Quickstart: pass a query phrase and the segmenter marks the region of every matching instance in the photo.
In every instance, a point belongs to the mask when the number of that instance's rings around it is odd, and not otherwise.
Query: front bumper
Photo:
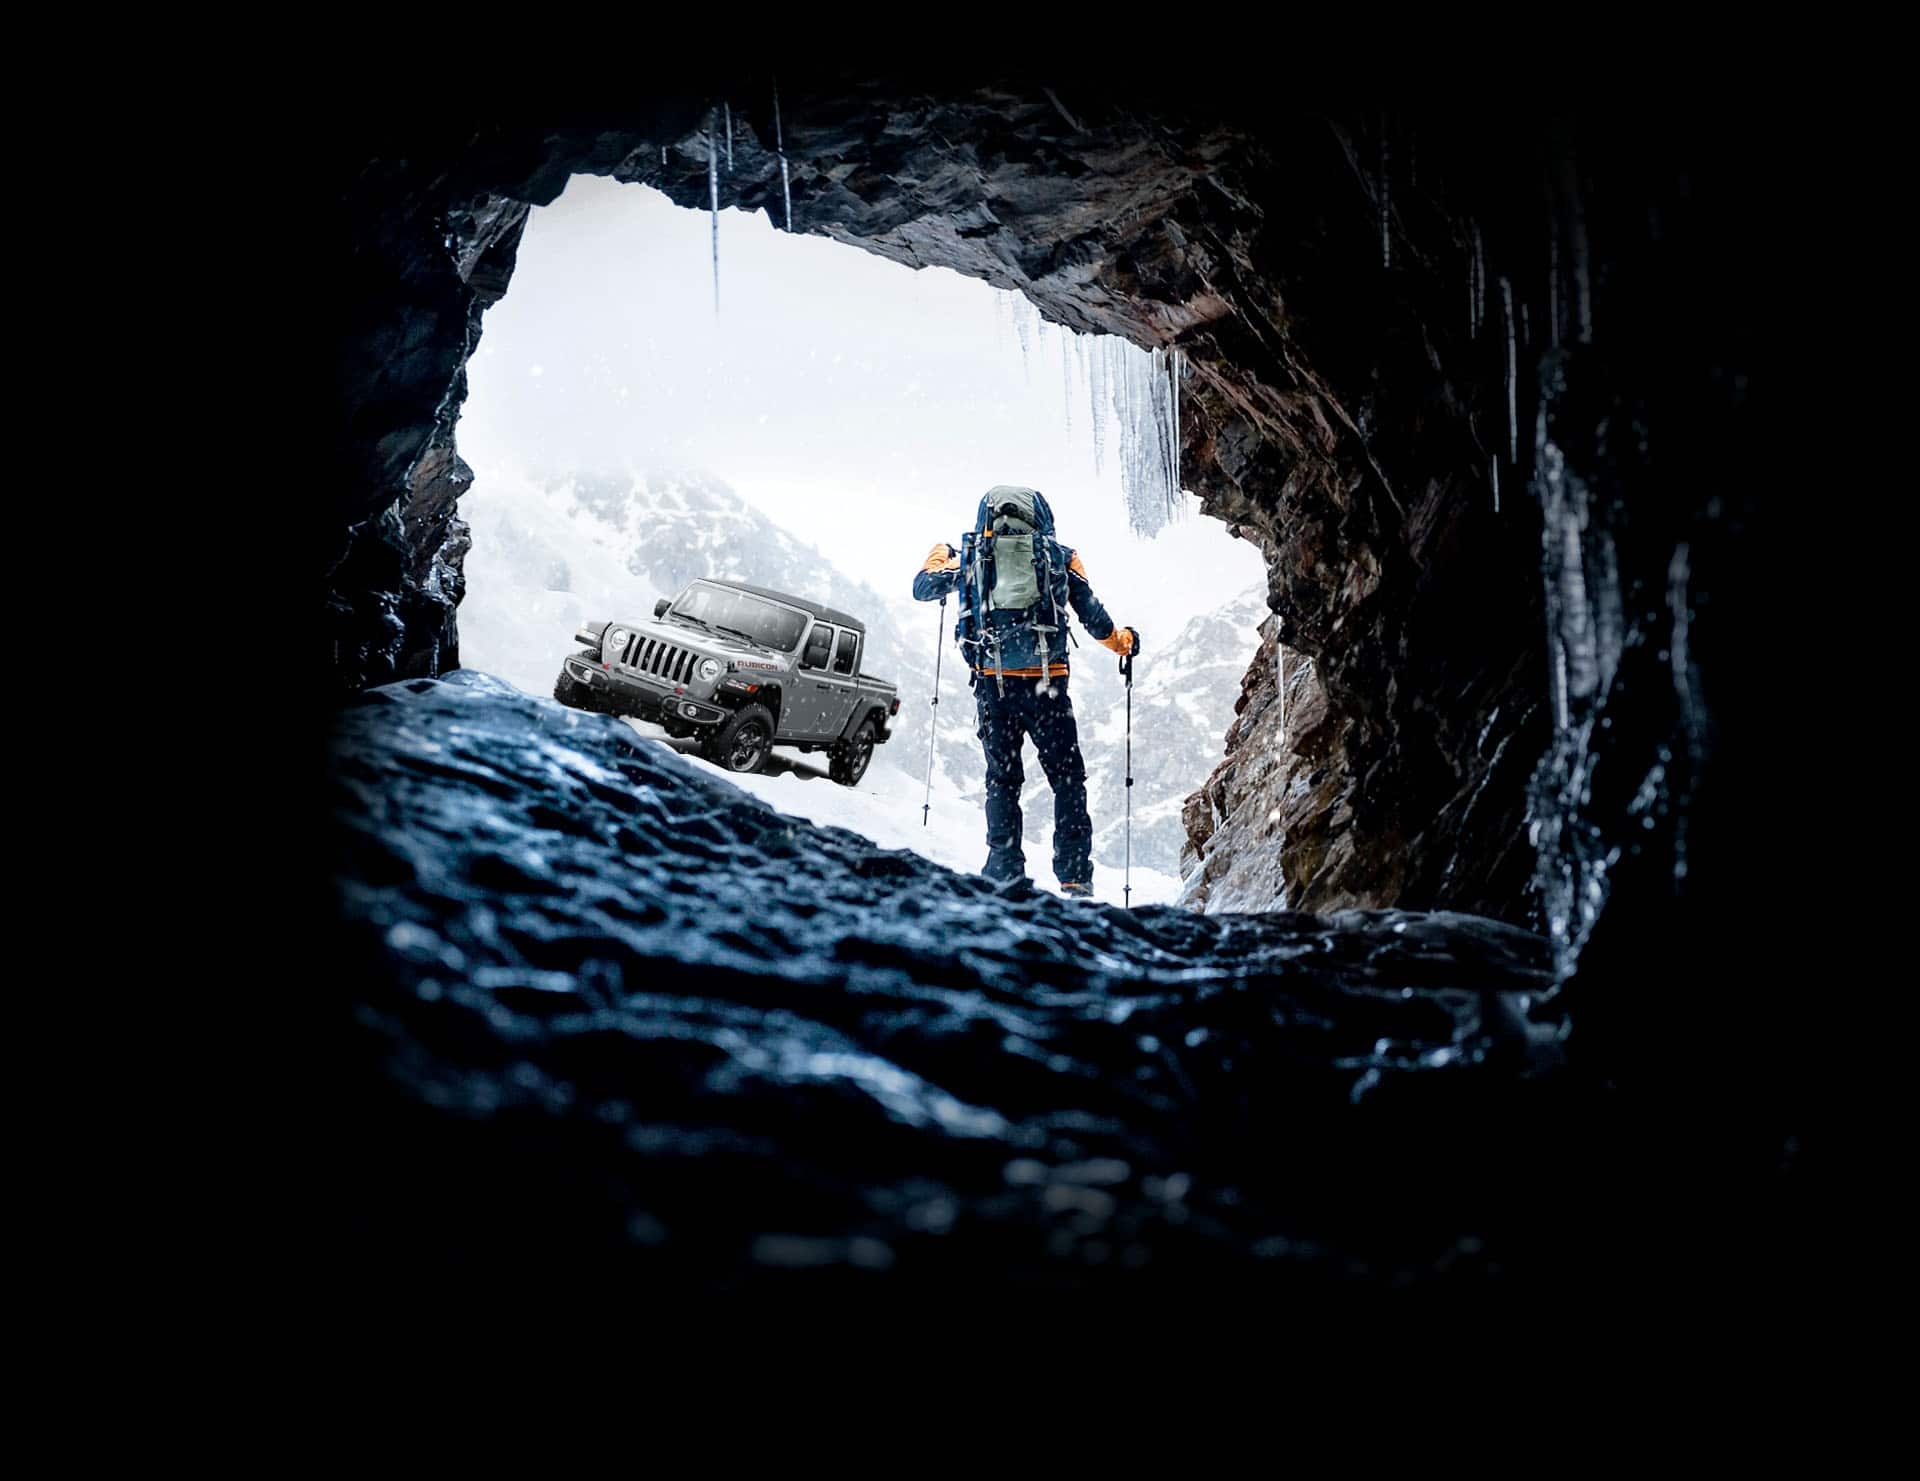
[[[570,678],[609,699],[619,711],[650,722],[672,719],[689,725],[716,726],[728,717],[729,711],[712,703],[613,671],[585,657],[574,656],[564,660],[564,670]]]

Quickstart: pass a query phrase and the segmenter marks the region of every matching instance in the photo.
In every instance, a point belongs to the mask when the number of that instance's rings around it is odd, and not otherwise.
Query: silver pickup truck
[[[573,635],[585,650],[567,657],[553,689],[556,700],[575,708],[657,722],[674,737],[698,737],[705,757],[733,772],[758,772],[775,744],[828,753],[831,778],[846,786],[858,785],[877,745],[890,739],[889,721],[900,709],[895,685],[859,672],[867,633],[861,620],[810,601],[738,582],[703,579],[692,582],[675,599],[657,601],[651,622],[586,624]]]

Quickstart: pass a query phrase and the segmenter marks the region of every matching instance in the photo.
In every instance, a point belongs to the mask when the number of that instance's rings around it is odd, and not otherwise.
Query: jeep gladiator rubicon
[[[828,753],[832,780],[853,787],[864,776],[875,745],[890,739],[889,721],[900,709],[895,685],[859,672],[866,635],[862,621],[813,602],[737,582],[699,578],[673,599],[657,601],[651,622],[587,623],[573,635],[585,649],[566,658],[553,690],[556,699],[575,708],[642,719],[659,725],[676,738],[697,737],[706,758],[736,773],[758,772],[775,744]]]

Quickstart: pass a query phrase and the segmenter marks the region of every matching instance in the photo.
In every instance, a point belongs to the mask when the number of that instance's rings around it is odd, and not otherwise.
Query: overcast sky
[[[676,207],[651,188],[577,175],[554,206],[533,210],[507,298],[487,312],[457,440],[482,482],[491,470],[701,471],[718,476],[776,520],[882,591],[905,590],[934,540],[958,541],[986,487],[1003,482],[1042,489],[1056,513],[1060,539],[1081,552],[1097,591],[1116,619],[1168,639],[1181,623],[1264,580],[1259,553],[1188,502],[1188,514],[1150,541],[1130,533],[1118,475],[1119,425],[1108,412],[1103,471],[1096,473],[1088,393],[1077,361],[1070,405],[1063,384],[1063,330],[1050,325],[1024,357],[1002,294],[945,269],[911,270],[846,245],[777,231],[764,215],[720,212],[720,314],[714,313],[710,216]]]

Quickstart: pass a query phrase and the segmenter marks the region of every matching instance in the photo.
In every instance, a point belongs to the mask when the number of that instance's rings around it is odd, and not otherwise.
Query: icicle
[[[1172,398],[1173,445],[1172,450],[1172,488],[1176,507],[1181,493],[1179,462],[1181,450],[1180,421],[1180,381],[1183,375],[1184,352],[1176,350],[1173,354]]]
[[[1065,435],[1070,446],[1072,441],[1072,417],[1073,383],[1072,352],[1069,340],[1078,337],[1062,325],[1060,342],[1063,383],[1063,416]]]
[[[714,308],[717,316],[720,306],[719,230],[718,215],[718,167],[716,143],[711,112],[707,139],[708,147],[708,176],[710,203],[714,292]]]
[[[1555,216],[1550,207],[1549,218],[1549,325],[1550,347],[1559,347],[1561,327],[1560,316],[1559,226]]]
[[[1496,515],[1499,511],[1499,473],[1497,452],[1490,456],[1490,463],[1493,504],[1493,509]]]
[[[667,156],[667,146],[661,145],[661,163],[663,168],[667,165],[668,161]]]
[[[725,111],[726,129],[727,169],[730,174],[734,169],[733,130],[731,120],[730,103],[722,104]]]
[[[1023,295],[1016,295],[1016,300],[1013,306],[1015,325],[1022,353],[1023,367],[1028,383],[1031,384],[1031,371],[1030,356],[1032,328],[1027,317],[1032,308]]]
[[[1170,523],[1179,514],[1178,459],[1175,431],[1178,413],[1177,362],[1178,352],[1170,346],[1163,355],[1167,370],[1168,395],[1163,400],[1163,427],[1167,473],[1166,502],[1167,518]]]
[[[1503,274],[1500,280],[1506,341],[1506,384],[1510,453],[1510,458],[1518,467],[1517,452],[1517,415],[1516,406],[1517,358],[1513,298],[1509,279]]]
[[[1104,337],[1093,346],[1090,357],[1089,386],[1096,476],[1103,474],[1105,430],[1112,408],[1108,369],[1108,339]]]
[[[1177,415],[1175,351],[1156,349],[1144,352],[1119,340],[1112,341],[1107,373],[1117,381],[1114,393],[1121,431],[1121,480],[1132,529],[1143,535],[1156,534],[1178,513],[1177,464],[1173,426]]]
[[[787,158],[785,154],[777,85],[773,88],[774,117],[776,126],[776,143],[778,156],[780,161],[785,219],[785,229],[791,231],[791,209],[790,178]]]
[[[1151,423],[1153,459],[1147,465],[1153,468],[1155,483],[1163,488],[1169,478],[1165,446],[1158,436],[1160,422],[1166,411],[1166,401],[1161,373],[1162,352],[1156,348],[1148,352],[1144,387],[1146,410]]]
[[[1474,268],[1473,273],[1474,294],[1473,309],[1473,331],[1477,335],[1484,320],[1485,276],[1485,265],[1483,239],[1479,226],[1475,223],[1472,230]]]
[[[1148,352],[1148,384],[1155,434],[1159,432],[1161,422],[1167,414],[1167,401],[1164,378],[1161,373],[1164,354],[1157,348]],[[1156,435],[1157,482],[1163,486],[1169,482],[1170,472],[1166,448]]]
[[[1468,244],[1468,302],[1469,334],[1471,338],[1477,331],[1477,299],[1476,260],[1473,242],[1470,233]]]
[[[1572,292],[1570,302],[1572,339],[1576,343],[1590,343],[1592,328],[1592,297],[1587,219],[1576,163],[1571,157],[1560,161],[1557,199],[1565,201],[1569,239]]]
[[[1379,150],[1379,172],[1376,191],[1378,209],[1383,268],[1391,268],[1390,229],[1390,149],[1386,117],[1382,115]]]

